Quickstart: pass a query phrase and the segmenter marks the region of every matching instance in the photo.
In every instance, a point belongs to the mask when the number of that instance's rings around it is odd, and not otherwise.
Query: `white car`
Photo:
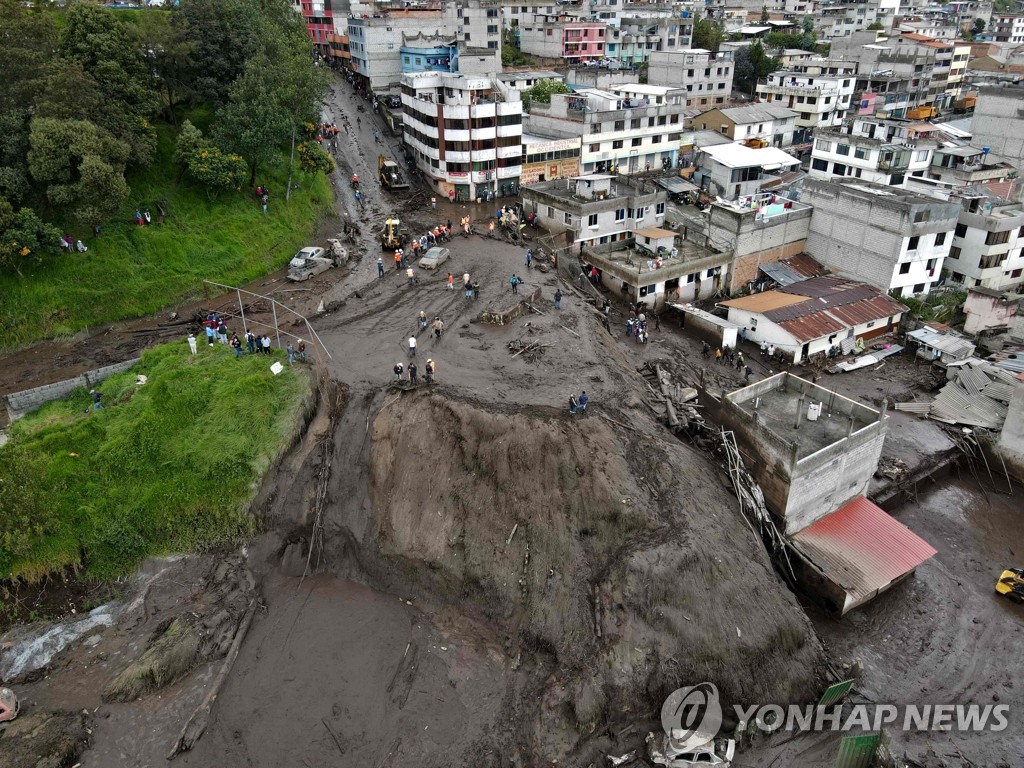
[[[325,249],[321,247],[305,247],[296,253],[288,264],[289,269],[302,269],[306,264],[306,260],[325,256]]]
[[[716,739],[712,742],[700,747],[684,750],[674,747],[664,734],[650,733],[646,739],[649,757],[654,764],[671,768],[689,768],[693,766],[714,766],[718,768],[729,768],[735,753],[735,741],[731,739]]]
[[[418,266],[423,269],[436,269],[450,257],[450,253],[449,249],[441,247],[431,247],[418,262]]]

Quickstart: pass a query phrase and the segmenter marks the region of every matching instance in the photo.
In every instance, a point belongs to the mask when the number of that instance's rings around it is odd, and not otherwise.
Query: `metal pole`
[[[240,314],[243,325],[243,336],[248,334],[245,316],[244,311],[244,307],[243,302],[241,298],[241,293],[239,289],[236,289],[236,294],[238,299],[240,310]]]
[[[279,330],[276,312],[276,301],[272,299],[272,308],[275,331],[277,342],[277,346],[279,350],[281,348],[280,339],[280,332]]]

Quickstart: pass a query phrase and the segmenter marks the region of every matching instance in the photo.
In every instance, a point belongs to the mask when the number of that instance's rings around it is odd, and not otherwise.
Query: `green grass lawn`
[[[129,573],[145,556],[194,550],[229,543],[254,532],[258,523],[247,509],[266,470],[297,436],[313,397],[312,380],[304,366],[288,367],[277,377],[268,370],[272,359],[259,355],[237,358],[228,347],[200,345],[198,356],[190,356],[185,340],[148,349],[135,369],[109,378],[100,387],[105,407],[90,413],[90,396],[83,388],[64,401],[54,402],[12,424],[10,441],[0,449],[0,579],[36,580],[71,568],[86,578],[108,578]],[[149,378],[142,387],[135,386],[140,372]]]
[[[251,189],[224,194],[211,201],[204,190],[186,179],[178,180],[178,169],[172,161],[175,132],[171,126],[160,125],[158,152],[151,167],[128,179],[132,193],[118,219],[106,225],[98,239],[84,231],[72,230],[70,234],[87,242],[89,253],[47,256],[42,264],[31,266],[21,274],[0,272],[0,349],[14,349],[43,339],[67,337],[84,328],[153,313],[183,300],[194,300],[202,295],[202,279],[237,285],[283,266],[295,251],[308,244],[318,224],[333,213],[333,192],[328,177],[294,174],[301,186],[285,204],[288,152],[284,149],[277,164],[260,172],[256,182],[270,186],[269,215],[264,216]],[[149,206],[154,218],[152,225],[140,228],[135,225],[134,211]],[[157,224],[157,203],[164,200],[170,215],[163,224]]]

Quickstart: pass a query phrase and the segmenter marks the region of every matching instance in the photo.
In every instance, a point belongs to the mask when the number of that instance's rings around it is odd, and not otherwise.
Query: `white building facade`
[[[522,127],[523,109],[518,90],[508,88],[503,96],[489,78],[438,72],[424,72],[402,76],[402,100],[404,111],[404,141],[418,168],[436,191],[447,197],[453,192],[457,200],[489,199],[517,192],[523,163]]]

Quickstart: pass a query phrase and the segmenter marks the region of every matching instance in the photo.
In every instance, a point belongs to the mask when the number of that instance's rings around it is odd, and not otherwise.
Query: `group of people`
[[[472,280],[468,272],[462,275],[464,295],[466,300],[479,300],[480,286],[478,281]],[[447,289],[454,289],[454,276],[449,272],[447,282]]]
[[[268,211],[269,191],[265,185],[258,185],[255,190],[255,194],[261,206],[262,212],[266,215]]]
[[[336,137],[340,131],[334,123],[329,124],[325,122],[321,124],[316,139],[322,148],[326,141],[331,152],[335,152],[337,148]]]
[[[152,219],[151,213],[148,207],[144,211],[144,212],[139,209],[136,210],[135,215],[137,226],[141,227],[150,224]]]
[[[396,362],[393,371],[396,382],[402,382],[407,374],[410,384],[414,386],[418,384],[418,369],[415,360],[410,360],[407,368],[402,362]],[[433,383],[436,369],[433,359],[428,358],[424,365],[424,382],[429,385]]]
[[[574,395],[570,395],[569,400],[569,414],[575,414],[578,412],[585,412],[589,402],[589,398],[586,392],[583,390],[578,398]]]
[[[636,309],[631,308],[626,324],[626,334],[634,339],[637,343],[642,344],[647,343],[649,339],[647,317],[642,311],[638,313]]]
[[[237,332],[229,330],[224,318],[214,311],[210,311],[201,326],[209,347],[213,347],[215,343],[230,346],[238,357],[242,357],[246,348],[249,354],[271,354],[271,337],[266,334],[256,335],[250,330],[244,333],[244,342]],[[301,361],[306,362],[306,346],[304,340],[299,339],[296,347],[290,341],[286,349],[289,365],[293,365],[296,357]],[[193,328],[188,332],[187,341],[192,355],[197,354],[197,331]]]
[[[63,249],[69,252],[76,251],[80,253],[86,253],[88,248],[81,239],[76,240],[69,234],[60,240],[60,244]]]

